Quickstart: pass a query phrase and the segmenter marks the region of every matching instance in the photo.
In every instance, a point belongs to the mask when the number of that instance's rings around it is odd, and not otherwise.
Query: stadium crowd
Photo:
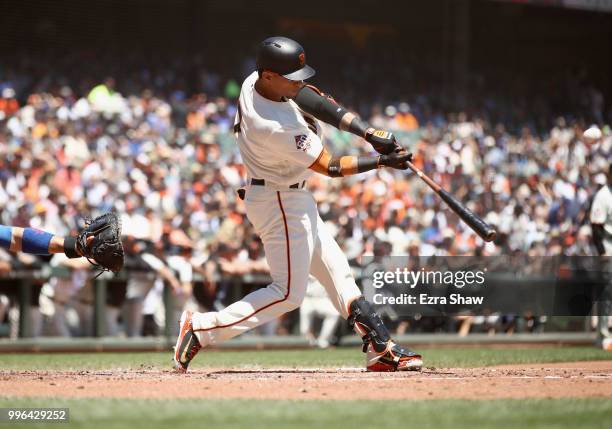
[[[160,297],[164,281],[173,288],[181,306],[195,303],[190,295],[196,295],[198,305],[210,308],[222,304],[230,288],[223,283],[226,278],[267,271],[262,246],[249,224],[235,190],[243,184],[244,173],[232,132],[239,81],[199,68],[196,73],[197,91],[190,91],[181,78],[181,61],[165,69],[153,67],[96,81],[89,75],[75,76],[68,66],[62,77],[48,73],[38,76],[27,59],[22,58],[14,69],[0,71],[0,224],[37,227],[63,236],[75,232],[83,217],[115,209],[121,214],[128,256],[127,269],[159,274],[127,287],[126,300],[133,303],[136,318],[156,312],[146,300],[151,289]],[[530,112],[547,112],[537,118],[552,118],[554,111],[538,96],[529,106],[514,104],[514,110],[506,109],[504,99],[474,97],[483,104],[460,111],[440,107],[435,89],[421,86],[420,91],[393,98],[357,102],[354,92],[346,96],[349,107],[354,107],[374,126],[394,131],[402,144],[415,154],[415,164],[499,230],[497,242],[485,244],[419,180],[404,172],[383,169],[339,180],[313,175],[308,184],[318,202],[321,215],[352,262],[357,264],[361,256],[374,254],[471,255],[476,252],[489,255],[593,255],[588,217],[591,198],[606,179],[604,173],[611,158],[612,135],[604,123],[604,102],[600,92],[590,87],[576,88],[577,111],[546,124],[519,120]],[[326,126],[324,143],[335,153],[367,153],[373,151],[365,141]],[[75,273],[65,287],[67,295],[60,299],[58,279],[50,281],[41,294],[66,304],[87,281],[86,263],[68,267]],[[42,262],[38,259],[1,252],[0,272]],[[605,136],[597,142],[584,141],[581,134],[587,124],[582,118],[599,122]],[[193,272],[204,278],[202,290],[193,291]],[[142,321],[136,320],[130,332],[137,336],[142,332]],[[343,92],[330,85],[329,90],[343,103]],[[61,320],[55,332],[69,333]],[[51,265],[69,264],[56,256]]]

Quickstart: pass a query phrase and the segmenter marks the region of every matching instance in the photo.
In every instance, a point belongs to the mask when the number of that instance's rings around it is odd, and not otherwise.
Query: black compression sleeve
[[[308,86],[304,86],[298,93],[294,100],[299,107],[316,118],[337,128],[346,130],[361,137],[364,137],[368,125],[358,117],[334,101],[333,98],[320,94],[314,89]]]
[[[347,111],[343,108],[326,97],[321,95],[309,86],[304,86],[297,95],[294,100],[302,110],[325,122],[338,128],[342,118]]]

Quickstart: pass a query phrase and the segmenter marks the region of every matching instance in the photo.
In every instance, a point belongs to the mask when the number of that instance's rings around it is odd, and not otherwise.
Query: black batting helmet
[[[261,42],[258,48],[256,61],[257,65],[257,69],[261,71],[266,70],[277,73],[288,79],[297,81],[307,79],[315,75],[315,71],[305,63],[305,55],[303,47],[295,41],[285,37],[278,36],[268,38]]]

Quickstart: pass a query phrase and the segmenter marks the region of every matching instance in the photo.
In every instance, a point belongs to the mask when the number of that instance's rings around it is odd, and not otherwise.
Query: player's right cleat
[[[201,348],[202,348],[193,330],[192,323],[192,311],[187,310],[182,313],[179,324],[180,330],[174,350],[174,357],[173,359],[175,368],[178,372],[185,373],[191,361]]]
[[[368,347],[366,357],[366,365],[367,371],[374,372],[416,371],[420,371],[423,365],[423,361],[421,355],[390,341],[387,349],[380,353],[376,352],[370,344]]]

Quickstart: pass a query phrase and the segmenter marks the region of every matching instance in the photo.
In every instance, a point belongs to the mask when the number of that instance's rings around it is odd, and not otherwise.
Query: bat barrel
[[[485,222],[478,216],[471,211],[434,181],[426,175],[411,162],[407,162],[409,168],[444,200],[451,209],[473,230],[486,242],[492,242],[497,236],[496,230]]]
[[[494,241],[497,235],[497,231],[490,227],[488,228],[491,228],[487,231],[486,232],[484,237],[481,238],[487,242],[489,242]]]
[[[494,240],[497,234],[494,228],[489,225],[478,216],[466,207],[444,189],[440,189],[438,192],[440,196],[454,212],[480,236],[484,241],[489,242]]]

